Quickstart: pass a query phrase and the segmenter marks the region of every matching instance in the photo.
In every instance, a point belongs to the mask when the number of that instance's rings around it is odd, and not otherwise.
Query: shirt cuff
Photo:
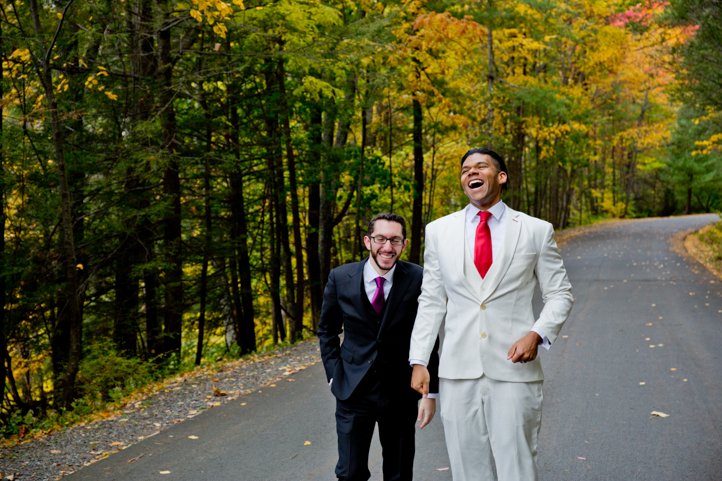
[[[531,330],[536,333],[541,337],[542,341],[540,345],[542,347],[547,350],[549,350],[551,346],[551,342],[541,330],[533,327]]]

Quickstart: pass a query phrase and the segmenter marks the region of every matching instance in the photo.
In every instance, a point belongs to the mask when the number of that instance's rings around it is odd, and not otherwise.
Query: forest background
[[[0,431],[4,437],[79,417],[152,380],[198,365],[300,341],[316,331],[325,279],[333,266],[365,256],[362,238],[368,219],[380,210],[401,213],[409,222],[409,261],[421,263],[424,224],[466,205],[459,184],[459,158],[471,146],[491,146],[508,160],[510,187],[504,200],[513,207],[548,220],[561,229],[605,219],[720,211],[722,202],[722,4],[713,0],[636,1],[618,0],[337,1],[304,0],[0,0],[0,141]]]

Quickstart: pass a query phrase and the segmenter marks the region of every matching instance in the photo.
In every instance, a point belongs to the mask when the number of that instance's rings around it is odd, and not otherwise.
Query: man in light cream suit
[[[439,406],[454,481],[534,481],[538,479],[536,462],[538,434],[541,422],[543,373],[537,351],[539,344],[548,349],[555,340],[572,307],[571,287],[549,223],[514,210],[501,201],[502,190],[506,187],[508,173],[503,157],[490,149],[471,149],[461,159],[461,186],[471,202],[466,208],[430,223],[426,228],[423,283],[411,340],[409,360],[413,364],[412,387],[423,394],[428,393],[429,377],[426,367],[439,334]],[[489,227],[491,238],[491,264],[488,270],[475,266],[475,243],[479,242],[478,226],[484,220]],[[538,284],[545,305],[536,319],[532,309],[533,292]]]

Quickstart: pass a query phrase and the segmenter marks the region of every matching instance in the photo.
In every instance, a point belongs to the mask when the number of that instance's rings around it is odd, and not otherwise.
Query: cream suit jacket
[[[431,222],[426,228],[423,283],[410,346],[410,359],[428,361],[438,334],[439,338],[439,377],[449,379],[475,379],[484,375],[499,381],[526,382],[543,380],[543,374],[539,357],[529,363],[513,363],[506,358],[512,344],[537,327],[553,344],[570,312],[573,302],[570,284],[549,223],[514,210],[507,206],[501,227],[506,229],[502,248],[483,281],[476,271],[471,272],[465,237],[465,209]],[[537,282],[545,305],[536,320],[532,308],[532,298]]]

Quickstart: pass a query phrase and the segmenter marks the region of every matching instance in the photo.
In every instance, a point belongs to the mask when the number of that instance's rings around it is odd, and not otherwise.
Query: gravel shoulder
[[[164,383],[150,395],[130,400],[120,410],[106,414],[104,418],[31,439],[23,443],[10,447],[0,447],[0,480],[21,481],[33,481],[56,480],[85,466],[102,459],[135,443],[159,433],[168,427],[191,418],[204,411],[224,404],[259,388],[287,377],[320,361],[317,340],[313,338],[293,346],[223,364],[220,369],[202,368]]]

